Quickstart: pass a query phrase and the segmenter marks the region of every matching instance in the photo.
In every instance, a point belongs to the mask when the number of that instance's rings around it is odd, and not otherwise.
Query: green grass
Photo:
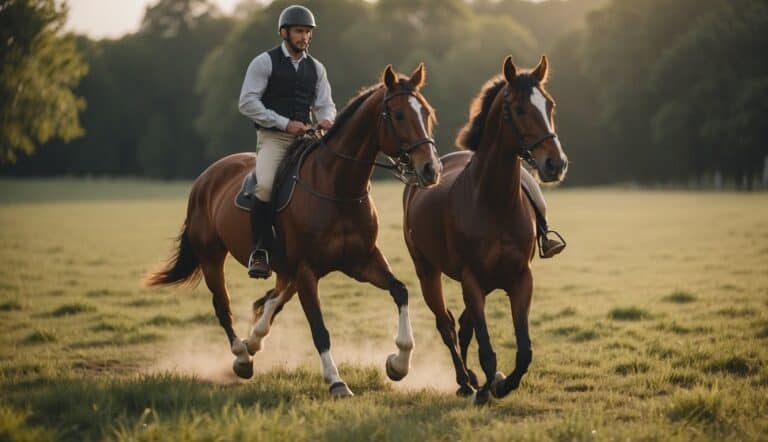
[[[697,298],[692,294],[685,291],[676,291],[671,294],[663,298],[663,300],[668,302],[680,304],[684,304],[694,302]]]
[[[57,308],[51,312],[51,316],[57,317],[73,315],[77,315],[82,313],[86,313],[95,312],[96,308],[92,305],[81,303],[72,303],[63,305]]]
[[[637,321],[649,318],[651,316],[646,310],[635,307],[625,307],[623,308],[615,308],[610,311],[608,315],[609,318],[618,321]]]
[[[768,276],[765,271],[768,240],[768,194],[654,192],[604,189],[546,191],[551,225],[565,234],[570,246],[552,260],[533,260],[535,283],[530,317],[535,356],[520,389],[482,409],[456,396],[452,363],[420,294],[418,280],[402,240],[400,199],[402,185],[374,182],[373,191],[380,218],[380,245],[396,274],[410,290],[410,308],[416,343],[412,371],[401,384],[388,381],[384,373],[384,359],[395,350],[396,310],[388,293],[333,273],[320,282],[321,304],[340,372],[357,396],[346,401],[329,399],[309,330],[297,298],[291,301],[275,321],[263,351],[256,355],[254,379],[239,382],[231,373],[231,356],[204,284],[194,290],[142,289],[141,276],[166,258],[184,215],[189,183],[169,183],[70,179],[0,182],[0,440],[491,440],[611,441],[616,440],[765,440],[768,430]],[[500,369],[508,374],[514,367],[516,345],[508,300],[500,291],[487,297],[486,314]],[[252,281],[232,259],[225,265],[236,330],[244,338],[250,327],[251,305],[274,281]],[[455,314],[463,309],[459,284],[445,279],[446,304]],[[483,379],[474,342],[469,351],[469,366]],[[690,245],[678,243],[680,237],[697,238]]]
[[[1,304],[0,305],[0,312],[4,312],[17,311],[22,309],[22,308],[21,304],[15,301],[8,301]]]

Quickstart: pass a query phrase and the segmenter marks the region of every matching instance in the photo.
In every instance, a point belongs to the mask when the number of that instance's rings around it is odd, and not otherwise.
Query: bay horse
[[[543,56],[537,67],[530,72],[520,72],[509,56],[504,60],[503,73],[487,82],[471,104],[469,121],[459,133],[457,143],[461,150],[442,157],[444,175],[438,185],[428,189],[406,188],[403,195],[405,240],[419,278],[424,299],[436,318],[436,326],[450,351],[459,387],[457,394],[467,396],[475,394],[474,402],[481,405],[489,400],[489,391],[496,397],[503,397],[518,386],[532,359],[531,343],[528,328],[528,318],[533,282],[530,264],[535,250],[535,212],[529,200],[521,189],[521,161],[525,160],[534,167],[543,182],[562,181],[567,169],[567,158],[554,131],[553,109],[554,101],[544,88],[548,71],[547,57]],[[496,372],[496,356],[491,345],[484,312],[486,296],[494,289],[505,290],[510,301],[517,344],[516,367],[508,377]],[[446,308],[441,283],[441,273],[461,283],[465,308],[459,319],[458,348],[454,315]],[[467,350],[474,333],[478,339],[480,364],[486,377],[485,385],[479,387],[477,377],[466,365]]]
[[[253,355],[260,350],[274,316],[297,291],[322,363],[322,373],[332,396],[344,397],[354,395],[339,375],[330,351],[330,338],[324,323],[318,295],[318,280],[329,272],[340,271],[351,277],[389,291],[399,311],[398,333],[395,342],[399,352],[386,358],[386,372],[391,379],[400,381],[408,372],[414,343],[408,312],[408,292],[404,284],[394,276],[387,261],[376,244],[378,229],[377,211],[369,194],[371,176],[379,151],[406,164],[419,186],[427,187],[439,182],[441,167],[434,142],[431,137],[434,115],[432,108],[419,91],[425,80],[425,68],[421,63],[409,78],[396,74],[390,65],[383,71],[382,82],[363,91],[349,103],[326,134],[318,141],[319,145],[307,154],[297,175],[295,188],[290,203],[275,216],[275,231],[286,252],[272,261],[277,276],[276,287],[254,303],[255,322],[248,339],[239,339],[233,329],[229,295],[226,288],[223,267],[228,252],[246,268],[252,242],[248,213],[235,207],[233,202],[244,178],[254,167],[258,157],[250,152],[230,155],[213,164],[196,179],[190,193],[186,217],[175,254],[161,270],[146,276],[145,284],[151,286],[199,282],[201,272],[212,294],[215,311],[235,357],[233,369],[238,376],[249,379],[253,374]]]

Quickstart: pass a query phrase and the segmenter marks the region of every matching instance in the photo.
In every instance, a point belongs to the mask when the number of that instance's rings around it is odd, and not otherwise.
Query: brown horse
[[[404,195],[404,230],[406,242],[417,272],[425,301],[436,317],[436,325],[452,356],[460,395],[471,395],[479,387],[476,375],[466,367],[467,348],[474,332],[479,343],[479,358],[487,380],[475,397],[475,403],[482,404],[489,399],[489,390],[495,397],[503,397],[517,387],[531,360],[532,355],[528,327],[528,316],[532,290],[531,262],[535,245],[535,211],[521,189],[521,158],[534,165],[542,182],[561,181],[567,168],[567,159],[553,130],[553,100],[544,88],[548,67],[546,56],[531,73],[520,73],[509,57],[504,62],[503,75],[489,81],[474,100],[470,110],[470,120],[458,135],[457,144],[466,150],[443,156],[443,176],[439,185],[428,189],[406,188]],[[505,289],[510,301],[517,342],[516,368],[507,379],[496,371],[496,357],[491,345],[484,315],[485,297],[496,288]],[[441,272],[461,283],[465,308],[459,319],[458,348],[454,317],[445,305],[441,283]]]
[[[376,156],[379,151],[406,164],[421,187],[438,183],[441,167],[431,135],[433,120],[433,109],[419,91],[424,82],[425,71],[422,63],[409,78],[398,75],[388,65],[383,74],[383,82],[362,92],[348,104],[333,126],[306,158],[299,172],[295,190],[288,206],[276,215],[275,229],[285,253],[272,261],[277,275],[276,288],[254,303],[255,324],[248,339],[240,340],[233,330],[229,296],[225,284],[223,265],[228,252],[246,267],[252,242],[248,214],[234,206],[233,201],[246,174],[253,170],[257,157],[249,153],[235,154],[219,160],[200,175],[193,185],[189,199],[186,218],[176,254],[163,269],[147,276],[146,283],[150,286],[199,281],[200,271],[212,294],[216,315],[225,331],[235,358],[233,369],[240,377],[249,378],[253,373],[252,355],[260,349],[274,316],[297,291],[322,362],[323,374],[333,396],[353,395],[339,375],[330,352],[330,338],[323,321],[318,294],[318,280],[329,272],[340,271],[358,280],[389,291],[399,310],[399,327],[396,342],[399,352],[389,356],[386,362],[387,374],[395,381],[407,375],[410,365],[410,353],[414,345],[408,314],[408,293],[405,287],[392,273],[389,265],[376,244],[378,222],[376,210],[368,192]]]

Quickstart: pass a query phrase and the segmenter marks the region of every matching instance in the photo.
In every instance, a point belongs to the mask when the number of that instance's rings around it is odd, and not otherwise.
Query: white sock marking
[[[320,354],[323,376],[324,380],[329,384],[333,384],[337,382],[343,382],[339,375],[337,368],[333,360],[330,350],[328,350]]]

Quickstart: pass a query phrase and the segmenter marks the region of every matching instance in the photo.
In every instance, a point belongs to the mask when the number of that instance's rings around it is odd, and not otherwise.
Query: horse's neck
[[[377,153],[377,148],[374,137],[375,131],[371,130],[370,121],[376,121],[373,117],[373,110],[365,104],[356,113],[332,139],[328,140],[324,148],[333,152],[324,152],[318,158],[318,165],[323,171],[323,175],[330,178],[317,177],[319,182],[326,182],[326,190],[340,197],[352,197],[364,194],[367,190],[373,171],[373,162]],[[354,158],[358,161],[340,157],[345,156]]]
[[[519,203],[521,188],[521,159],[510,151],[511,146],[502,145],[499,131],[504,130],[502,126],[495,125],[489,128],[484,135],[474,159],[468,167],[469,173],[472,178],[475,190],[474,196],[476,200],[490,211],[497,214],[501,217],[507,217],[512,212],[520,209]]]

